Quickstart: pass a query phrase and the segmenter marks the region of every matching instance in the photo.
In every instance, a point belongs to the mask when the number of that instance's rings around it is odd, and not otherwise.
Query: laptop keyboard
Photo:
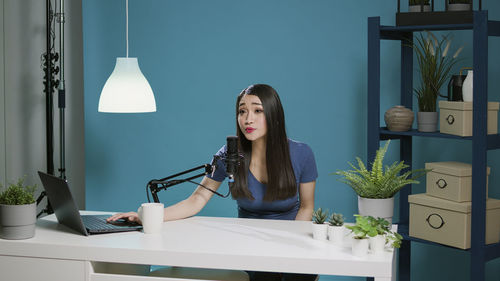
[[[94,230],[98,230],[115,229],[119,228],[121,226],[114,225],[110,223],[107,223],[104,218],[102,218],[94,216],[88,216],[82,215],[82,220],[86,228]]]

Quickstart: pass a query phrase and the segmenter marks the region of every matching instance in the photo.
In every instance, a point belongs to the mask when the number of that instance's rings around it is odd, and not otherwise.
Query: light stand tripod
[[[65,91],[64,68],[64,25],[65,21],[64,10],[64,0],[59,0],[60,13],[54,13],[52,7],[51,0],[46,0],[46,52],[42,56],[44,75],[44,92],[46,96],[46,140],[47,162],[47,173],[54,176],[54,165],[53,156],[54,152],[53,143],[53,94],[56,87],[58,87],[58,103],[60,120],[59,124],[60,134],[60,163],[61,167],[58,169],[60,173],[60,177],[66,179],[65,160]],[[60,55],[55,50],[54,42],[55,38],[54,17],[59,24],[59,47]],[[39,217],[44,213],[50,214],[54,212],[47,197],[47,206],[36,216]],[[38,206],[46,195],[45,191],[42,192],[36,201]],[[60,80],[55,80],[55,76],[60,72]],[[54,65],[59,60],[59,67]]]

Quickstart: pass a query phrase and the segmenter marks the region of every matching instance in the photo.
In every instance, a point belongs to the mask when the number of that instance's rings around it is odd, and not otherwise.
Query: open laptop
[[[80,214],[69,188],[68,182],[64,179],[38,171],[38,173],[59,223],[64,225],[86,236],[93,234],[110,233],[140,230],[143,226],[122,219],[112,223],[106,222],[106,218],[111,215],[80,215]]]

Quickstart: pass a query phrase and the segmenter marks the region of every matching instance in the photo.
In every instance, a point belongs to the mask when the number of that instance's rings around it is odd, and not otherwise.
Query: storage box
[[[439,101],[440,115],[440,132],[443,133],[461,136],[472,136],[472,128],[473,110],[472,112],[473,102],[461,102]],[[499,102],[488,102],[487,125],[487,134],[497,134],[498,130],[498,112],[500,104]]]
[[[459,203],[422,194],[417,194],[408,196],[410,207],[410,219],[409,232],[410,236],[435,242],[463,249],[470,249],[471,233],[471,202],[467,202]],[[497,243],[500,239],[500,200],[492,199],[487,199],[486,224],[486,231],[485,240],[486,244]]]
[[[425,163],[425,169],[433,169],[426,174],[426,193],[433,196],[458,202],[472,201],[472,165],[467,163],[457,162],[433,162],[431,163]],[[488,195],[488,177],[490,173],[490,167],[487,167],[486,190],[486,198]],[[473,187],[477,189],[482,187]]]

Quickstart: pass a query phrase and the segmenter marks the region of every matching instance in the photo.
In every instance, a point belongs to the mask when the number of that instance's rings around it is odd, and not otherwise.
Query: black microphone
[[[227,138],[226,153],[226,157],[225,161],[226,167],[226,173],[228,177],[228,182],[233,184],[234,180],[234,175],[236,174],[239,163],[238,142],[238,137],[236,136],[228,136]]]

